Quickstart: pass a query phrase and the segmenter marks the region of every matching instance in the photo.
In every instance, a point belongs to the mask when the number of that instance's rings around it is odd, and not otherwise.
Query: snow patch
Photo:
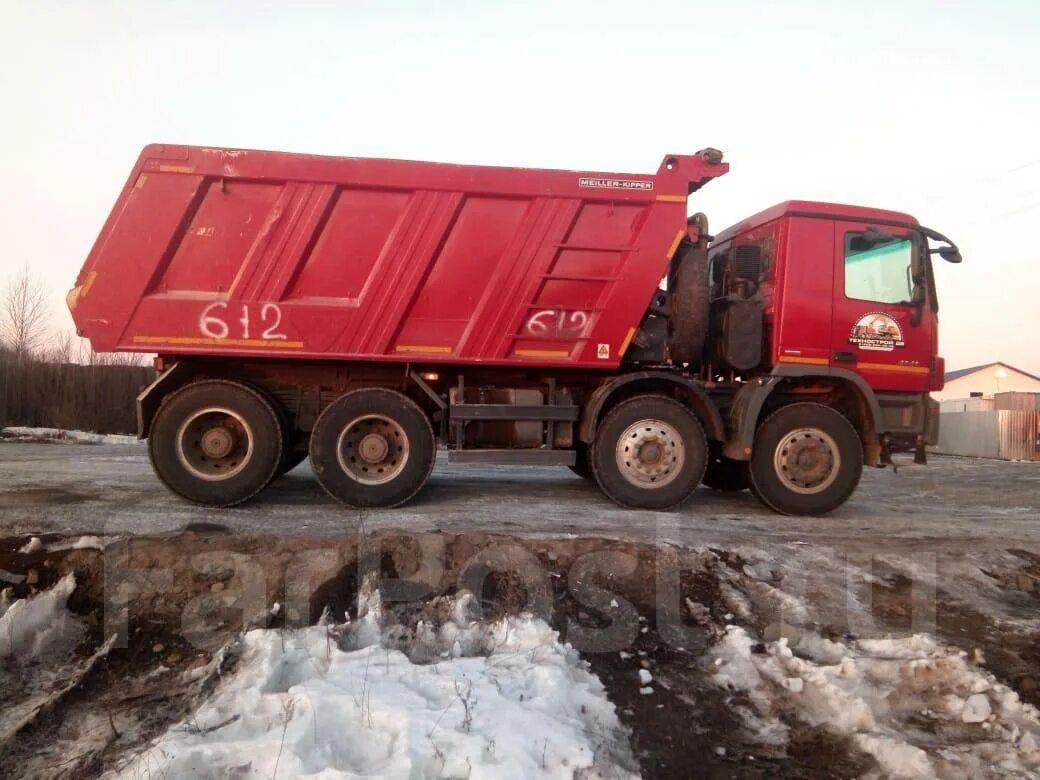
[[[71,573],[64,577],[50,589],[25,599],[17,599],[4,608],[0,617],[0,659],[12,659],[18,662],[41,661],[50,659],[69,650],[83,638],[84,630],[79,620],[66,610],[66,604],[76,585],[75,576]]]
[[[167,778],[376,775],[390,778],[451,777],[569,777],[598,772],[611,776],[633,777],[622,728],[600,681],[544,621],[525,615],[488,623],[471,620],[472,597],[467,595],[441,606],[446,621],[420,620],[412,627],[392,623],[378,604],[369,603],[358,620],[340,625],[323,624],[300,630],[253,630],[244,636],[239,664],[197,712],[162,736],[153,748],[124,767],[117,776],[132,778],[155,772]]]
[[[137,444],[141,442],[135,435],[121,434],[100,434],[86,431],[36,427],[14,426],[0,428],[0,439],[13,439],[17,441],[49,441],[80,444],[115,444],[122,445]]]
[[[804,632],[793,644],[786,637],[764,644],[756,643],[743,628],[730,625],[714,650],[714,682],[727,689],[744,692],[751,705],[735,704],[750,728],[766,744],[784,744],[788,731],[781,716],[792,716],[812,727],[823,727],[836,734],[850,737],[859,748],[874,757],[887,777],[957,777],[999,774],[1019,775],[1040,770],[1040,753],[1035,748],[1040,735],[1040,712],[1019,700],[1018,694],[972,663],[967,654],[922,634],[901,638],[869,639],[843,644]]]
[[[37,552],[45,550],[45,546],[39,537],[31,537],[29,541],[17,551],[21,554],[33,554]]]

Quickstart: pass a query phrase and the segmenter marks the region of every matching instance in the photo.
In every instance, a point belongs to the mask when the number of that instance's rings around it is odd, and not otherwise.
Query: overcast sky
[[[154,141],[474,163],[653,173],[666,152],[691,152],[709,145],[724,149],[733,169],[690,201],[718,228],[780,200],[800,197],[906,210],[962,246],[964,265],[938,264],[942,351],[950,368],[1000,360],[1040,374],[1040,252],[1034,227],[1040,220],[1040,3],[1035,0],[923,0],[716,2],[375,2],[72,2],[0,0],[0,199],[0,282],[27,262],[52,291],[54,328],[72,328],[62,302],[142,145]]]

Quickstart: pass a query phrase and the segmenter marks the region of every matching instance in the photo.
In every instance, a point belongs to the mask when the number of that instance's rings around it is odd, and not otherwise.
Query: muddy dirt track
[[[418,502],[399,510],[361,514],[344,510],[323,495],[305,465],[278,481],[255,503],[229,511],[189,507],[166,493],[155,480],[140,447],[0,443],[0,570],[16,577],[13,596],[41,591],[72,571],[78,584],[68,608],[86,621],[88,635],[78,649],[81,667],[114,635],[117,643],[56,706],[41,707],[0,750],[0,765],[21,767],[19,774],[97,775],[186,715],[215,685],[213,658],[246,627],[289,629],[313,622],[324,612],[356,615],[357,594],[366,578],[403,614],[437,594],[476,592],[487,619],[525,609],[543,617],[590,662],[628,729],[635,768],[645,777],[734,776],[852,777],[880,770],[875,758],[852,738],[786,706],[782,697],[770,704],[787,734],[782,744],[765,742],[753,726],[749,693],[718,682],[719,649],[736,630],[750,636],[752,659],[768,657],[780,644],[835,642],[850,647],[864,639],[926,634],[955,649],[1027,703],[1040,704],[1040,465],[935,458],[930,466],[868,472],[855,498],[829,519],[782,518],[762,510],[750,496],[719,496],[703,489],[677,513],[641,513],[618,509],[566,470],[449,467],[442,463]],[[930,720],[924,708],[888,725],[953,768],[977,768],[975,749],[990,733]],[[641,694],[638,670],[653,673],[654,695]],[[39,550],[20,552],[30,535],[42,537]],[[33,709],[31,690],[10,698]],[[967,695],[942,685],[941,696]],[[101,537],[72,548],[85,535]]]

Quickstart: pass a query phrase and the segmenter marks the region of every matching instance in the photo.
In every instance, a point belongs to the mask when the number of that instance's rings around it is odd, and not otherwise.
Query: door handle
[[[833,358],[834,362],[843,363],[857,363],[857,357],[855,353],[846,351],[839,351],[834,353]]]

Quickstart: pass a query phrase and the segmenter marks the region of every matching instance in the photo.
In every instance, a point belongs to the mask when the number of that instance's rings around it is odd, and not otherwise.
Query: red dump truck
[[[454,462],[569,466],[621,505],[662,510],[686,500],[701,483],[718,490],[749,490],[778,513],[820,514],[839,506],[855,490],[863,466],[885,464],[892,452],[922,449],[936,440],[938,414],[928,392],[942,387],[943,361],[937,355],[937,306],[931,256],[960,261],[954,244],[905,213],[795,200],[762,212],[712,237],[703,214],[688,215],[688,197],[729,168],[718,151],[668,155],[654,175],[502,168],[151,144],[142,151],[67,300],[78,330],[99,351],[155,352],[159,377],[138,398],[139,427],[160,480],[191,502],[224,506],[247,500],[308,455],[318,480],[333,497],[352,507],[390,507],[412,499],[429,479],[439,444]]]

